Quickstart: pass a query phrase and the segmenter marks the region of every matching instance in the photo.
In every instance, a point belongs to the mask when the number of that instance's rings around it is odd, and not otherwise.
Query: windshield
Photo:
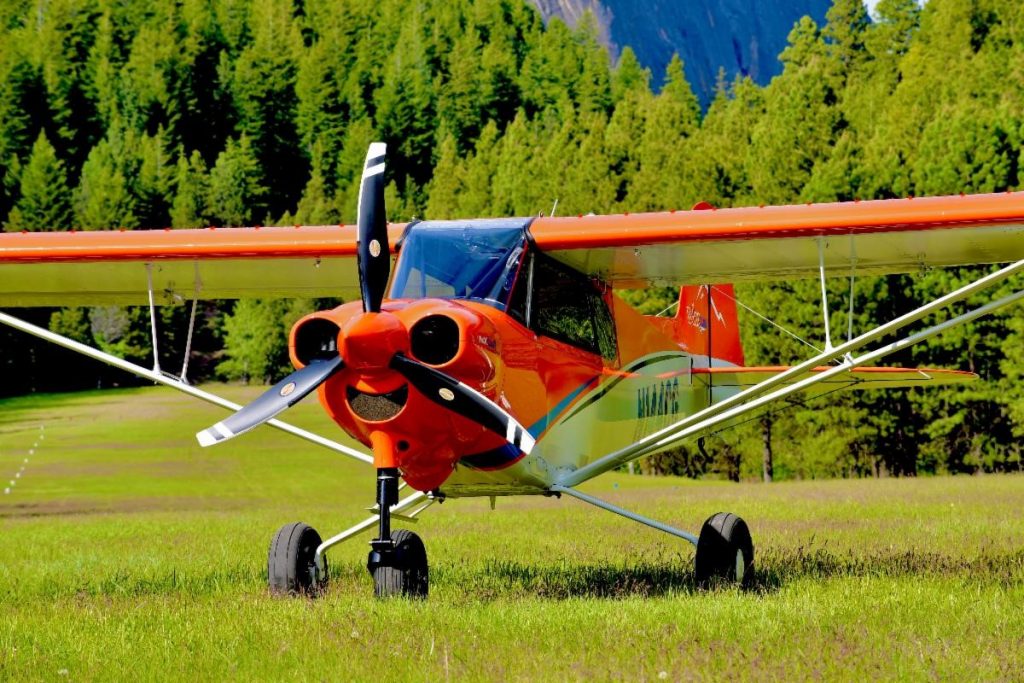
[[[525,246],[528,220],[518,219],[491,220],[424,222],[413,225],[403,238],[391,291],[390,298],[449,298],[478,300],[505,311]]]

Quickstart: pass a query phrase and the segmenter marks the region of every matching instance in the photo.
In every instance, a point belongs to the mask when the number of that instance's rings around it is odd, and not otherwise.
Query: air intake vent
[[[348,402],[353,412],[360,418],[366,421],[377,422],[388,420],[397,415],[405,404],[408,396],[408,387],[404,386],[394,391],[384,394],[374,395],[361,392],[349,386],[346,393]]]
[[[333,321],[321,318],[310,318],[295,332],[295,356],[303,365],[307,365],[314,360],[335,358],[338,354],[337,343],[339,328]]]
[[[442,365],[452,360],[458,352],[460,334],[458,324],[450,317],[443,315],[430,315],[415,323],[410,331],[411,354],[417,359],[429,365]]]

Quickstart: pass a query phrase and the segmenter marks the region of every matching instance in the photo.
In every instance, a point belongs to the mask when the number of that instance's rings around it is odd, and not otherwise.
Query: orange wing
[[[143,304],[147,302],[147,263],[150,270],[157,302],[165,304],[192,298],[198,285],[202,299],[257,297],[358,297],[359,287],[355,264],[356,234],[355,226],[315,226],[311,227],[69,232],[35,232],[0,234],[0,306],[17,306],[121,304]],[[388,226],[392,245],[400,236],[404,225]]]
[[[538,247],[578,270],[600,276],[617,287],[637,288],[652,284],[681,285],[818,276],[820,251],[828,275],[871,274],[909,272],[929,267],[1009,262],[1024,259],[1024,192],[996,194],[784,206],[564,218],[538,218],[530,228]]]
[[[679,285],[809,276],[819,273],[819,248],[828,274],[906,272],[926,267],[1007,262],[1024,258],[1024,192],[1000,194],[786,206],[568,218],[538,218],[530,229],[538,247],[581,271],[601,276],[617,287],[636,287],[654,284]],[[292,228],[241,228],[53,233],[16,233],[0,235],[0,306],[103,304],[138,304],[147,302],[147,264],[159,304],[191,298],[198,285],[201,298],[357,296],[354,226],[321,226]],[[392,245],[400,237],[404,224],[388,226]]]

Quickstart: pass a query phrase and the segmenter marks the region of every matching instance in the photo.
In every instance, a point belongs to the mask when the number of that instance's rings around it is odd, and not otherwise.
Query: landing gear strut
[[[398,482],[399,474],[397,468],[379,468],[377,479],[377,502],[379,514],[379,536],[372,541],[366,567],[373,577],[376,597],[402,596],[424,598],[428,595],[428,566],[425,548],[420,538],[413,532],[402,529],[392,533],[390,527],[391,507],[398,502]]]

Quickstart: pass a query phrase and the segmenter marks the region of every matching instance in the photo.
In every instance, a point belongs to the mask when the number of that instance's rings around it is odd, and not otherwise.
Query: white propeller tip
[[[523,434],[521,438],[519,447],[521,451],[527,455],[530,454],[535,444],[535,439],[524,428]]]
[[[217,443],[217,438],[209,429],[197,433],[196,437],[201,447],[208,447]]]
[[[369,146],[367,154],[367,158],[373,158],[385,155],[386,153],[386,143],[380,142],[372,142]]]

